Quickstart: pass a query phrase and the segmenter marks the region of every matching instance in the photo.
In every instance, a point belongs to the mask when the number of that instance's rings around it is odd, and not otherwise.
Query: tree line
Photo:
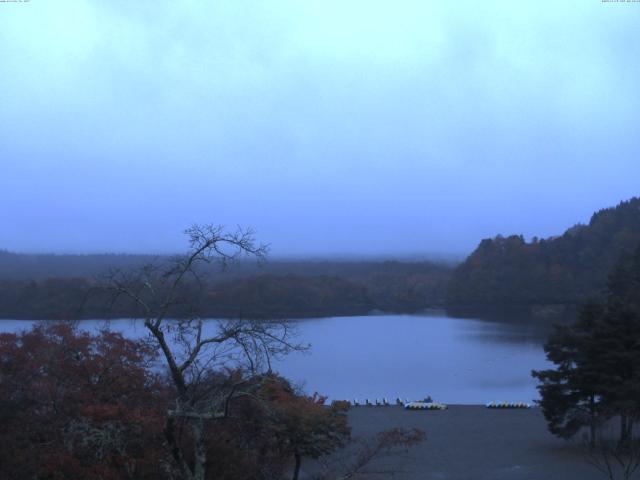
[[[368,314],[375,310],[404,313],[411,313],[430,308],[469,311],[475,315],[485,309],[521,308],[545,311],[554,306],[578,306],[587,299],[604,293],[608,273],[620,256],[630,253],[640,242],[640,198],[633,198],[616,206],[595,212],[587,225],[575,225],[559,237],[525,240],[521,234],[482,240],[474,252],[459,265],[443,262],[275,260],[258,266],[253,262],[239,260],[224,271],[206,269],[198,272],[198,281],[184,283],[183,288],[201,292],[198,306],[205,317],[286,318]],[[110,314],[104,308],[105,292],[100,290],[101,282],[96,280],[110,271],[133,269],[149,264],[171,264],[172,257],[135,255],[19,255],[0,251],[0,318],[104,318]],[[135,313],[128,303],[113,305],[111,311],[125,317]],[[176,309],[175,316],[184,314]]]
[[[231,271],[228,279],[203,275],[185,280],[180,286],[182,294],[190,298],[190,309],[197,308],[200,316],[212,318],[295,318],[343,315],[364,315],[374,311],[415,312],[428,307],[441,306],[444,301],[446,283],[451,270],[449,266],[429,263],[417,264],[406,264],[398,262],[384,262],[364,266],[338,269],[337,274],[266,273],[238,274]],[[52,278],[0,280],[0,317],[20,319],[63,319],[132,317],[137,314],[136,305],[122,299],[109,305],[109,293],[100,277],[90,278]],[[173,305],[172,316],[184,316],[189,314],[179,305]],[[155,263],[161,266],[171,262],[164,259]],[[317,269],[329,273],[335,269]]]

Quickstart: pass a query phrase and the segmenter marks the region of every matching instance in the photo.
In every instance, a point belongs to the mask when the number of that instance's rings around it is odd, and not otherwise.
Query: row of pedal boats
[[[430,396],[422,400],[410,401],[409,400],[405,401],[398,397],[395,401],[395,405],[402,406],[408,410],[447,410],[447,405],[445,404],[433,401]],[[492,401],[484,406],[490,409],[526,409],[533,408],[531,404],[524,402],[509,402],[505,401],[499,402]],[[354,406],[388,406],[392,404],[386,398],[372,400],[366,399],[362,404],[356,398],[350,403]]]

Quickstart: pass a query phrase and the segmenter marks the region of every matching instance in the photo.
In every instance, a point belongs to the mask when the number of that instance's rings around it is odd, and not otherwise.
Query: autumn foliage
[[[66,324],[39,325],[23,334],[0,334],[0,416],[3,426],[0,435],[0,470],[3,479],[45,478],[85,478],[120,479],[125,478],[155,478],[159,463],[158,449],[148,447],[161,444],[161,425],[158,420],[164,407],[163,387],[159,379],[148,367],[156,354],[144,345],[124,338],[118,333],[103,331],[96,335],[78,331]]]
[[[0,334],[0,476],[3,480],[32,479],[144,479],[181,478],[167,447],[165,424],[175,393],[153,348],[147,343],[124,338],[121,334],[106,330],[95,333],[84,332],[67,323],[45,323],[19,334]],[[246,380],[239,371],[212,372],[203,382],[241,382],[253,384],[252,395],[237,397],[229,407],[228,416],[208,422],[206,430],[208,455],[207,478],[228,479],[288,478],[304,457],[317,458],[343,446],[349,440],[350,432],[346,416],[347,404],[339,402],[325,407],[325,399],[318,395],[309,396],[299,393],[285,379],[270,373]],[[176,431],[178,445],[188,454],[194,443],[186,423],[178,420]]]

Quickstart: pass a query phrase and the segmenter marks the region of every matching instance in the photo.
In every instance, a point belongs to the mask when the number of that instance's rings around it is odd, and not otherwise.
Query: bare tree
[[[622,445],[609,439],[601,439],[595,444],[590,444],[585,446],[586,458],[587,462],[603,474],[609,480],[617,480],[615,479],[627,480],[631,479],[640,466],[640,444],[638,439],[633,439],[625,445]]]
[[[410,448],[424,441],[426,436],[424,431],[416,428],[410,429],[394,428],[377,433],[372,439],[354,439],[351,448],[326,458],[321,462],[322,472],[313,476],[314,480],[345,480],[366,477],[370,475],[381,476],[394,476],[400,472],[396,469],[387,470],[367,471],[373,463],[385,457],[401,455],[407,453]]]
[[[252,395],[260,384],[261,372],[271,372],[271,359],[306,347],[294,342],[291,327],[285,322],[273,322],[234,320],[210,320],[205,323],[197,314],[197,296],[202,286],[202,267],[217,261],[223,268],[230,261],[246,255],[263,261],[268,247],[255,243],[253,231],[240,229],[230,233],[221,226],[195,225],[185,231],[189,238],[189,249],[186,255],[175,257],[169,262],[147,265],[133,272],[112,271],[107,280],[108,287],[113,293],[113,303],[123,297],[134,303],[152,340],[162,353],[176,395],[166,415],[164,433],[172,457],[180,477],[186,480],[204,480],[206,476],[207,453],[206,446],[206,422],[228,417],[230,401],[240,396]],[[190,432],[192,447],[187,449],[180,440],[178,424],[185,425]],[[243,373],[238,375],[224,376],[219,373],[225,368],[232,368]],[[169,319],[179,307],[182,319]]]

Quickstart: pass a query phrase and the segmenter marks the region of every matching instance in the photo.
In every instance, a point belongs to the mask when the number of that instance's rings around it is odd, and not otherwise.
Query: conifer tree
[[[633,424],[640,416],[640,247],[631,255],[623,257],[609,277],[605,302],[583,305],[575,325],[567,327],[557,327],[545,346],[548,359],[556,365],[555,369],[531,372],[540,382],[541,406],[551,432],[563,438],[573,437],[582,427],[590,427],[590,443],[595,446],[597,425],[606,418],[620,417],[620,435],[619,446],[627,448],[632,440]]]
[[[597,425],[602,421],[603,413],[598,385],[603,374],[598,365],[596,349],[591,332],[595,323],[599,321],[603,314],[603,309],[600,305],[591,303],[584,306],[579,314],[577,323],[572,326],[557,326],[544,347],[548,360],[557,365],[556,369],[532,372],[533,376],[539,379],[541,383],[538,387],[541,397],[539,403],[547,420],[550,432],[562,438],[570,438],[584,427],[588,427],[590,432],[590,443],[595,445]]]

